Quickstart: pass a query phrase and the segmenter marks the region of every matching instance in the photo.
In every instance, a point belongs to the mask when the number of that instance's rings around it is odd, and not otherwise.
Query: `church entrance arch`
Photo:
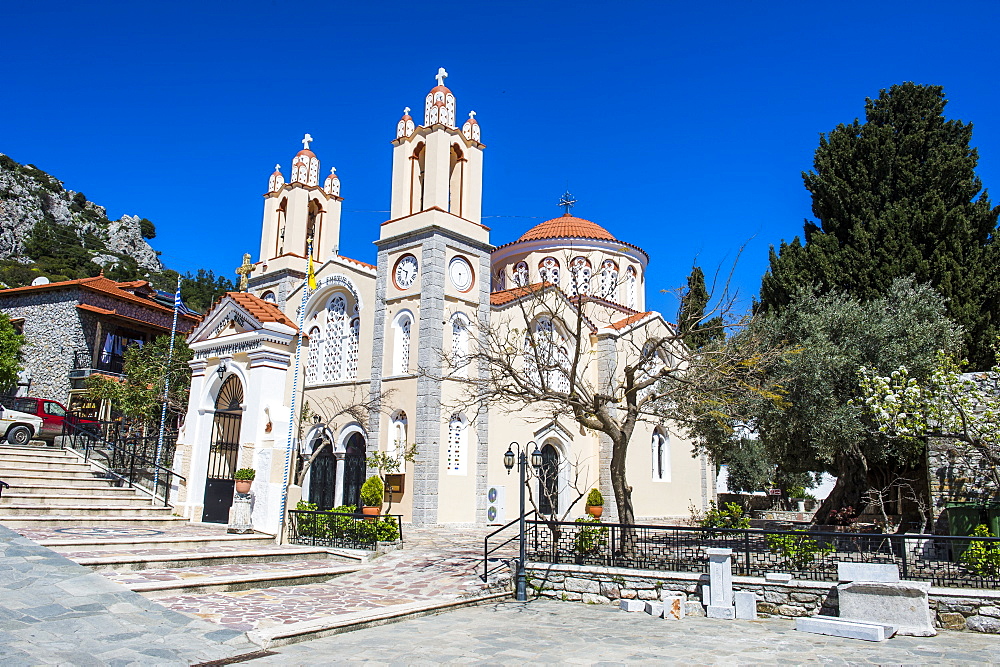
[[[542,464],[538,472],[539,513],[547,515],[559,514],[559,452],[552,444],[546,444],[541,448]]]
[[[344,459],[343,494],[343,505],[355,505],[360,511],[360,494],[361,486],[365,480],[366,468],[366,445],[364,436],[359,432],[354,432],[347,438]]]
[[[315,452],[318,448],[322,448],[314,459],[310,467],[309,490],[309,502],[315,504],[318,510],[324,510],[331,509],[336,506],[336,495],[338,460],[331,445],[325,442],[320,432],[316,434],[311,451]]]
[[[235,482],[234,478],[238,463],[240,430],[242,421],[243,387],[237,376],[231,375],[221,386],[216,399],[208,461],[202,522],[228,523],[230,509],[233,499]]]

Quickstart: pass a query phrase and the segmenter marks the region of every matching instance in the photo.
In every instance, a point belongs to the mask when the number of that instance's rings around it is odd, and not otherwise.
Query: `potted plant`
[[[369,516],[378,516],[381,511],[384,498],[384,485],[380,477],[376,475],[372,475],[364,483],[361,488],[360,494],[360,498],[362,506],[362,514]]]
[[[586,502],[586,513],[595,518],[600,518],[603,511],[603,497],[600,491],[596,488],[592,488],[588,494]]]
[[[255,470],[252,468],[242,468],[237,470],[234,476],[236,492],[238,493],[245,494],[249,492],[253,481],[255,478]]]

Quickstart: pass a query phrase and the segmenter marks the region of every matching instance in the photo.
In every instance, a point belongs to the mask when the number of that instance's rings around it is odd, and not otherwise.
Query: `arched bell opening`
[[[215,401],[215,409],[208,458],[202,521],[212,523],[228,523],[229,511],[233,501],[235,482],[235,474],[238,465],[240,428],[241,430],[244,397],[243,386],[237,375],[230,375],[221,385]]]

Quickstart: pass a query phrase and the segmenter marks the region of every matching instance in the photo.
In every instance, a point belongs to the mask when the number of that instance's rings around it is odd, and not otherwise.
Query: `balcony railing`
[[[124,374],[124,356],[105,352],[101,352],[97,355],[96,364],[93,356],[89,351],[83,350],[79,350],[74,353],[74,371],[97,371],[120,375]],[[80,375],[79,372],[74,375]]]

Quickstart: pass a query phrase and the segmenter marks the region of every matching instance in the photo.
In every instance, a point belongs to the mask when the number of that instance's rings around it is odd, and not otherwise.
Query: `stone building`
[[[502,463],[510,442],[536,442],[545,460],[535,496],[548,495],[560,514],[584,508],[570,489],[568,461],[584,461],[588,482],[604,492],[607,516],[616,517],[608,470],[612,443],[605,437],[579,427],[572,415],[554,415],[529,407],[513,415],[500,406],[463,403],[464,372],[484,377],[491,369],[450,367],[445,358],[461,359],[484,325],[522,327],[559,354],[570,329],[582,325],[589,383],[607,383],[642,342],[671,331],[663,316],[645,309],[647,252],[590,221],[567,214],[533,227],[514,242],[495,248],[481,216],[484,143],[474,112],[458,121],[456,101],[441,72],[425,100],[423,125],[417,125],[406,107],[392,142],[390,219],[372,230],[378,255],[375,265],[340,256],[341,182],[334,169],[324,178],[307,134],[286,179],[278,166],[268,181],[258,259],[246,293],[232,293],[217,303],[188,339],[194,353],[190,401],[174,464],[186,480],[174,498],[177,509],[193,520],[224,521],[232,496],[232,473],[243,466],[256,468],[254,526],[268,532],[279,530],[284,511],[301,497],[324,508],[357,503],[360,485],[369,473],[364,458],[374,450],[394,454],[413,448],[416,457],[391,479],[393,510],[416,524],[478,524],[500,522],[516,513],[517,487]],[[679,517],[714,498],[714,466],[703,456],[692,456],[692,446],[674,424],[640,422],[631,440],[627,460],[633,502],[639,517]],[[298,486],[296,461],[321,451]],[[318,416],[290,429],[305,401]],[[336,408],[367,402],[372,409],[364,418]],[[552,316],[552,307],[583,302],[582,311],[564,307],[565,317]],[[512,353],[521,362],[524,332]],[[315,266],[315,283],[306,279]]]
[[[84,404],[84,381],[91,373],[121,374],[124,349],[132,344],[141,344],[172,331],[173,307],[158,300],[158,293],[145,281],[117,282],[101,276],[0,290],[0,310],[8,315],[25,336],[23,351],[25,375],[30,382],[28,393],[33,396],[59,401],[73,409]],[[191,331],[200,318],[186,310],[178,316],[178,331],[185,334]]]

